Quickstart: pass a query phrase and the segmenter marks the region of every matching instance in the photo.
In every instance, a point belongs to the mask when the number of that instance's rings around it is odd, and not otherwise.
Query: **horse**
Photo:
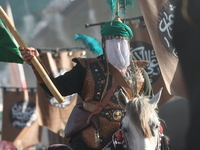
[[[125,95],[122,91],[120,91],[116,94],[118,97],[118,101],[120,105],[125,111],[125,115],[124,115],[122,120],[121,121],[121,129],[117,132],[122,134],[122,141],[123,149],[132,150],[169,150],[169,142],[168,137],[163,134],[163,129],[161,125],[161,120],[158,115],[157,110],[156,112],[158,101],[159,101],[162,89],[151,99],[150,99],[142,95],[137,97],[132,100],[127,99]],[[117,141],[113,140],[114,145],[116,145]]]
[[[120,130],[116,132],[113,136],[111,143],[108,144],[108,147],[105,147],[101,150],[158,150],[169,150],[169,146],[168,139],[163,133],[163,129],[161,125],[160,119],[156,110],[157,109],[157,105],[160,99],[162,89],[151,99],[150,99],[142,95],[137,97],[132,100],[127,99],[124,93],[120,90],[120,91],[115,93],[116,96],[118,100],[119,105],[123,108],[125,113],[122,120],[121,121],[121,126]],[[72,150],[69,146],[61,144],[56,144],[49,147],[48,150]]]

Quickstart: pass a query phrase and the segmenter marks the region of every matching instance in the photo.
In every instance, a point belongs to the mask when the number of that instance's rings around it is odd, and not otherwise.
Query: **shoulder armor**
[[[149,61],[143,60],[133,60],[133,64],[139,68],[146,68],[149,63]]]

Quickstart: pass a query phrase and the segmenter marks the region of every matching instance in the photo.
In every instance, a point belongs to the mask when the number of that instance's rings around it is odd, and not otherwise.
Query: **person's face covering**
[[[105,46],[105,50],[107,57],[108,62],[110,63],[121,72],[123,70],[130,65],[130,56],[129,41],[127,40],[112,39],[110,40],[106,40]]]

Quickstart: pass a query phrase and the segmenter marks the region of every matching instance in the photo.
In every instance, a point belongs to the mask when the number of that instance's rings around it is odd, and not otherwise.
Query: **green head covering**
[[[126,24],[116,20],[111,20],[113,21],[110,21],[104,24],[101,30],[101,33],[102,37],[107,36],[115,35],[128,37],[130,39],[134,38],[133,37],[133,33],[129,26],[126,25]]]

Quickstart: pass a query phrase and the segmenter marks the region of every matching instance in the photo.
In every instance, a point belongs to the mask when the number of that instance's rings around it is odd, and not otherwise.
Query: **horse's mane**
[[[127,105],[126,112],[129,117],[131,121],[135,122],[138,127],[141,128],[144,134],[144,136],[150,138],[152,135],[151,128],[150,130],[150,125],[152,120],[150,119],[150,115],[154,117],[158,117],[156,112],[149,102],[148,104],[149,98],[144,96],[145,95],[140,95],[142,96],[137,97],[132,100],[131,99]]]

